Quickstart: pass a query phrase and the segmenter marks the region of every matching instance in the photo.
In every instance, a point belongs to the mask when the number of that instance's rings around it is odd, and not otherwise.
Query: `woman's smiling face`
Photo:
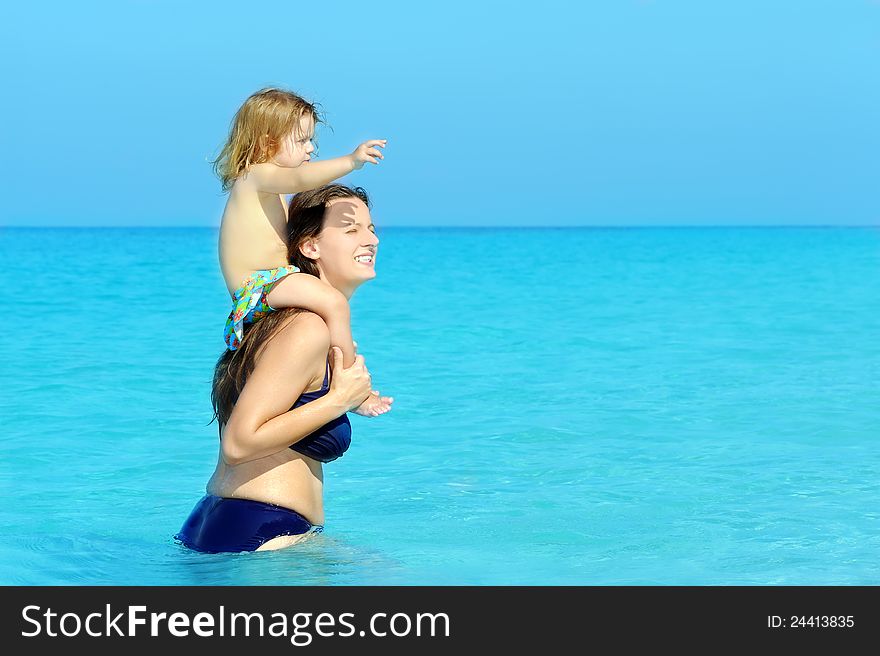
[[[379,241],[372,223],[369,209],[363,201],[355,197],[333,199],[327,203],[322,230],[314,244],[315,250],[311,253],[304,249],[304,254],[316,260],[323,275],[329,283],[344,293],[348,290],[352,293],[356,287],[376,276],[375,266],[376,254]]]

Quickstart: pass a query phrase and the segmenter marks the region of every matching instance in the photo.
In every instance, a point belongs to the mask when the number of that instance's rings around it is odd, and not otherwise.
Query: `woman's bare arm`
[[[237,401],[224,431],[221,447],[222,457],[227,464],[235,465],[265,457],[283,450],[349,410],[344,400],[331,393],[292,410],[290,408],[314,379],[318,370],[323,372],[329,347],[329,330],[321,318],[311,312],[298,315],[266,344]]]

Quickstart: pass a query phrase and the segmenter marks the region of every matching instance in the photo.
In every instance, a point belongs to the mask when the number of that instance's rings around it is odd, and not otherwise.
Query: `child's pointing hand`
[[[365,162],[369,162],[374,164],[378,164],[378,160],[384,159],[384,155],[377,148],[384,148],[386,144],[386,140],[382,139],[377,140],[370,140],[360,144],[352,154],[353,166],[354,170],[358,170],[362,168]]]

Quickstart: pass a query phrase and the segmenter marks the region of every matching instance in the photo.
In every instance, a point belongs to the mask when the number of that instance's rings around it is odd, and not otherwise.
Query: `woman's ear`
[[[302,243],[299,247],[300,252],[308,259],[316,260],[320,258],[320,250],[316,240],[312,239],[308,239]]]

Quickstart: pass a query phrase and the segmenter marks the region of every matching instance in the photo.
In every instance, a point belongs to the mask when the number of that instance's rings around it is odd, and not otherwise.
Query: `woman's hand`
[[[353,364],[347,369],[343,367],[343,356],[340,348],[335,346],[331,348],[333,353],[332,364],[332,376],[329,394],[334,395],[339,402],[345,407],[347,412],[360,406],[371,393],[371,377],[365,366],[363,355],[357,355]]]
[[[393,401],[393,397],[381,396],[378,390],[372,390],[369,395],[353,412],[361,416],[370,417],[375,417],[390,411]],[[357,355],[357,342],[353,341],[355,353]]]

